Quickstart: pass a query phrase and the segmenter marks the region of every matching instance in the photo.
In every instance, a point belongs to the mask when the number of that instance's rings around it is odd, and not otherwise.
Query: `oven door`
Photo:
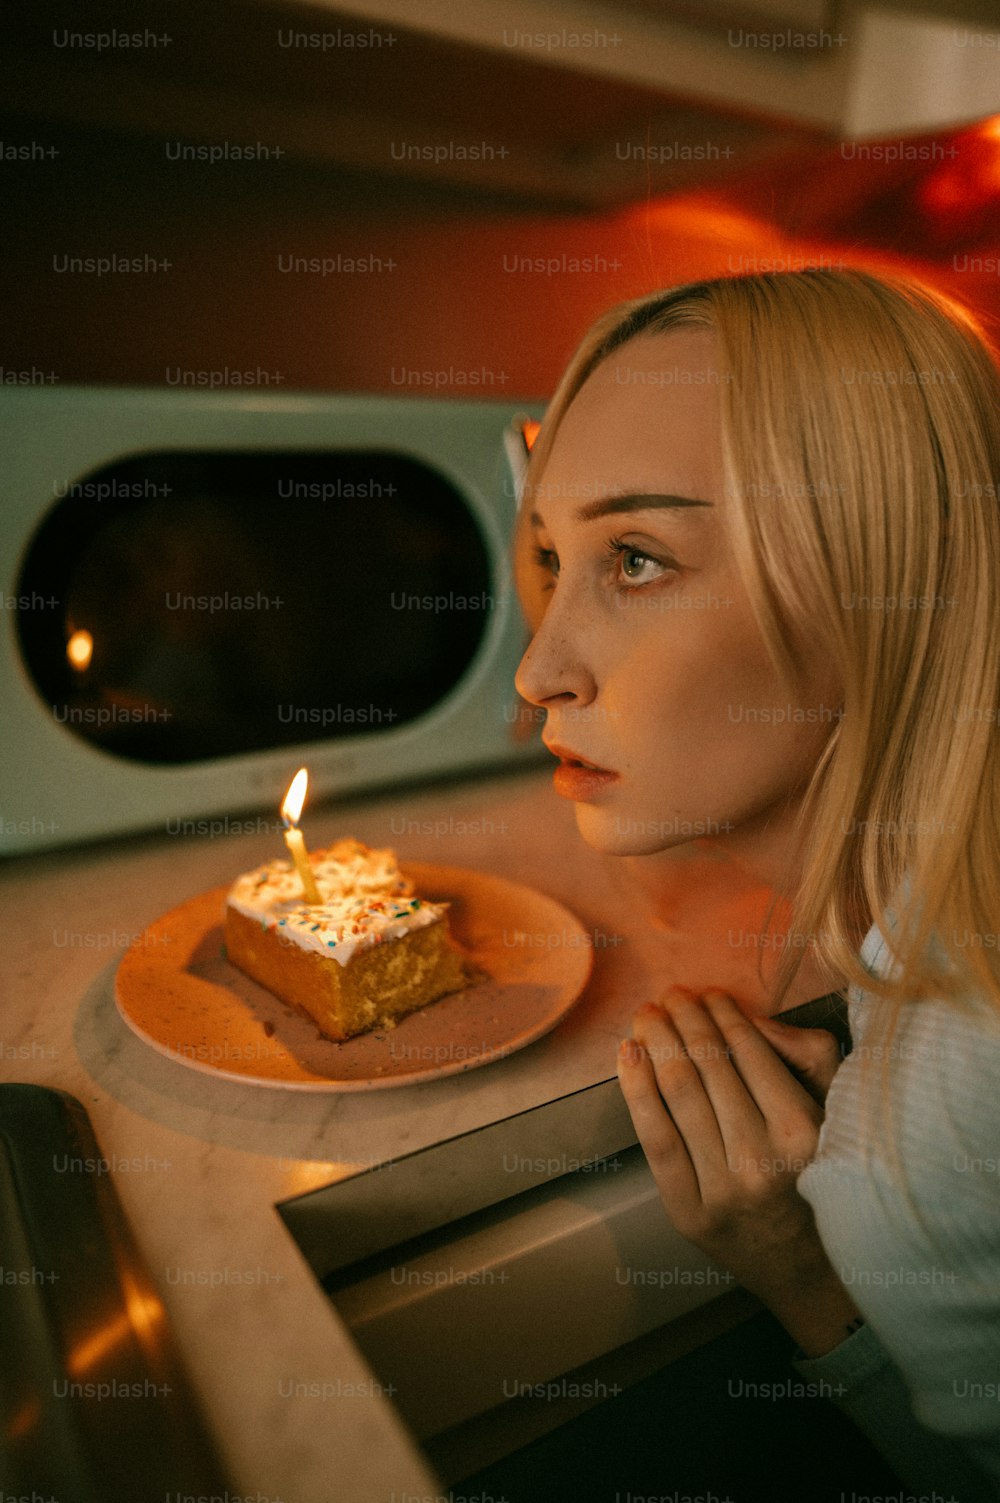
[[[380,398],[79,390],[0,392],[7,527],[0,555],[11,609],[0,662],[10,748],[3,798],[3,849],[13,851],[263,805],[273,813],[291,770],[308,761],[313,797],[540,755],[537,739],[513,712],[513,674],[528,637],[510,584],[507,549],[517,503],[503,440],[514,410],[502,404]]]

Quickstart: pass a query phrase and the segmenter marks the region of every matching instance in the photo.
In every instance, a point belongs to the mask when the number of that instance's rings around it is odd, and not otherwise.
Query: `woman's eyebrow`
[[[713,503],[698,499],[669,494],[628,494],[604,497],[583,505],[574,512],[574,520],[582,522],[593,520],[605,515],[643,510],[712,507]],[[537,528],[545,528],[544,520],[537,511],[533,511],[529,518],[530,523]]]
[[[670,494],[629,494],[604,497],[588,503],[576,509],[575,520],[583,522],[592,520],[605,515],[639,510],[711,507],[712,503],[703,500]]]

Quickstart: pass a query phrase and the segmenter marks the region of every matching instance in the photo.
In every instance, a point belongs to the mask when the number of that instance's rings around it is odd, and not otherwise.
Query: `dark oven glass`
[[[460,681],[478,651],[490,612],[491,569],[487,545],[468,503],[450,481],[421,461],[393,452],[160,452],[130,457],[56,489],[56,500],[26,553],[17,594],[48,607],[18,610],[18,630],[26,669],[55,718],[86,741],[136,762],[181,764],[319,739],[335,740],[401,726],[431,709]]]

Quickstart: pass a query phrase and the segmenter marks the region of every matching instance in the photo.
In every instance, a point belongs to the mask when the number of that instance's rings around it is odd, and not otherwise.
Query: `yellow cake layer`
[[[381,1025],[394,1026],[395,1020],[467,985],[471,978],[461,956],[450,942],[444,917],[402,936],[355,952],[346,965],[299,945],[278,926],[268,928],[228,905],[225,918],[226,947],[229,961],[286,1002],[302,1008],[328,1037],[338,1042]]]

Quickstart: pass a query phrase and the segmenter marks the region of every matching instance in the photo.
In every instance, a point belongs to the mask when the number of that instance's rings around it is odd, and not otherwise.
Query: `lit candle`
[[[91,633],[84,629],[76,629],[67,640],[66,651],[68,661],[78,673],[83,674],[89,666],[93,655],[93,639]]]
[[[297,827],[304,802],[308,783],[308,770],[304,766],[294,777],[281,806],[281,816],[286,826],[284,838],[302,883],[306,904],[321,904],[322,899],[318,890],[305,846],[303,834]]]

